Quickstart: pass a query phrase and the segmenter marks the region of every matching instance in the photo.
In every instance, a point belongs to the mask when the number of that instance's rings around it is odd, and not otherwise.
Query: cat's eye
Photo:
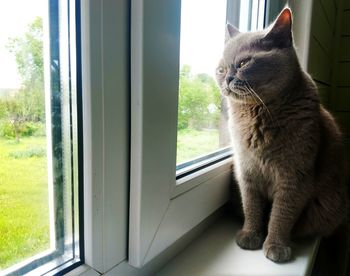
[[[250,60],[250,58],[246,58],[246,59],[241,60],[236,67],[239,69],[247,65]]]
[[[224,67],[221,66],[217,68],[217,73],[221,75],[225,73],[226,71]]]

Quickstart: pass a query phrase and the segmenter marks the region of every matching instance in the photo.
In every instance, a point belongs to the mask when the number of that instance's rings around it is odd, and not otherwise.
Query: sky
[[[181,0],[181,24],[180,47],[180,67],[185,64],[191,65],[193,74],[204,73],[214,76],[216,67],[223,51],[224,43],[226,15],[226,0]],[[20,79],[16,67],[15,59],[13,55],[9,53],[5,46],[8,42],[9,37],[20,36],[24,34],[27,25],[34,20],[35,16],[47,16],[46,10],[48,0],[0,0],[0,88],[16,88],[20,87]],[[244,30],[244,25],[248,22],[243,22],[248,16],[241,16],[241,30]],[[243,1],[242,12],[246,13],[248,8],[243,5],[249,1]],[[260,0],[253,0],[254,3]]]
[[[16,66],[15,57],[6,49],[6,45],[8,42],[9,37],[14,37],[23,35],[26,29],[26,26],[34,20],[36,16],[44,16],[47,4],[47,0],[0,0],[0,88],[19,88],[21,83]]]
[[[224,45],[226,18],[226,10],[227,0],[181,0],[181,23],[180,46],[180,68],[185,64],[192,66],[192,74],[205,73],[215,77],[215,70],[223,51]],[[252,30],[262,29],[263,25],[263,16],[258,21],[258,10],[260,9],[259,14],[264,15],[264,10],[265,0],[252,0]],[[244,32],[248,30],[248,21],[249,1],[241,1],[240,14],[239,27],[240,31]]]
[[[182,0],[181,29],[181,52],[180,63],[191,65],[193,73],[206,73],[214,76],[215,70],[223,50],[225,29],[226,7],[226,0]],[[19,88],[21,83],[16,66],[15,57],[6,49],[6,45],[10,37],[22,36],[26,30],[26,26],[34,20],[36,16],[46,17],[47,0],[0,0],[0,88]]]
[[[180,46],[180,67],[185,64],[190,65],[193,74],[204,73],[214,76],[217,65],[222,54],[224,44],[226,15],[226,0],[181,0],[181,23]]]

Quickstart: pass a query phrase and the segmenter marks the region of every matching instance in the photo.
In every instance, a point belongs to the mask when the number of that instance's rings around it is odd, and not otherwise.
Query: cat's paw
[[[264,236],[260,233],[251,232],[242,230],[240,230],[237,235],[236,237],[236,241],[239,246],[243,249],[247,249],[254,250],[262,248],[262,247],[264,240]]]
[[[277,263],[282,263],[290,261],[292,257],[292,252],[291,247],[274,243],[265,242],[263,246],[263,250],[266,257],[271,260]]]

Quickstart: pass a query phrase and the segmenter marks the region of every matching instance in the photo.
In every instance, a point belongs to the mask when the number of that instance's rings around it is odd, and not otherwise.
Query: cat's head
[[[227,30],[228,38],[225,45],[223,56],[216,71],[217,81],[223,95],[242,102],[258,102],[261,100],[265,102],[277,97],[288,87],[293,80],[294,73],[300,69],[293,44],[292,29],[292,16],[290,8],[285,8],[280,14],[272,25],[265,30],[256,32],[240,33],[236,28],[229,24],[227,26]]]

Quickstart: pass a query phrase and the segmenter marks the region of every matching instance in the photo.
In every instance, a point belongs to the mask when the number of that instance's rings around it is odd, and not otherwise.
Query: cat
[[[345,220],[347,212],[346,167],[341,133],[333,117],[320,103],[316,85],[312,79],[301,67],[297,57],[292,34],[292,11],[287,7],[278,16],[274,23],[263,31],[240,33],[233,25],[227,24],[228,36],[222,58],[216,71],[216,78],[222,94],[228,103],[229,123],[233,152],[234,174],[240,191],[244,216],[244,225],[235,238],[240,248],[253,250],[262,248],[266,257],[275,262],[286,262],[292,259],[291,239],[295,236],[328,236]],[[264,221],[264,210],[270,205],[268,226]]]

